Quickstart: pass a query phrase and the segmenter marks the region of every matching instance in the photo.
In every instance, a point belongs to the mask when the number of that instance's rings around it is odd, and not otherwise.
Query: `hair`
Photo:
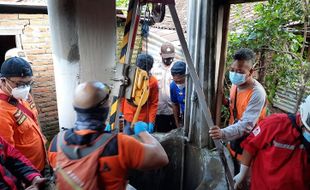
[[[252,67],[253,66],[255,59],[255,53],[250,49],[246,48],[242,48],[240,49],[233,55],[233,59],[235,60],[244,61],[249,61],[249,65],[250,63]]]
[[[151,55],[144,53],[142,53],[138,55],[137,58],[136,64],[139,68],[144,70],[148,72],[152,69],[154,61],[153,57]]]

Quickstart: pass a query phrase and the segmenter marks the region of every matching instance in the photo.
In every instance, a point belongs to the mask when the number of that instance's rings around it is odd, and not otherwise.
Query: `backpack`
[[[302,130],[300,126],[299,128],[296,121],[296,116],[293,114],[287,114],[290,120],[293,127],[294,128],[300,133],[300,137],[299,138],[304,146],[306,150],[307,154],[307,162],[310,163],[310,143],[304,138],[302,134]]]
[[[57,164],[55,174],[56,172],[56,183],[57,189],[74,190],[98,190],[103,188],[99,186],[99,176],[100,176],[98,172],[99,164],[98,160],[105,147],[116,134],[104,133],[98,137],[92,144],[84,145],[67,145],[64,140],[65,132],[60,132],[57,139]]]

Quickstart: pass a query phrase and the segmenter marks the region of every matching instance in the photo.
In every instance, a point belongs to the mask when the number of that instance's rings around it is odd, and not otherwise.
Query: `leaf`
[[[256,33],[254,32],[253,31],[247,39],[248,40],[255,40],[256,38]]]

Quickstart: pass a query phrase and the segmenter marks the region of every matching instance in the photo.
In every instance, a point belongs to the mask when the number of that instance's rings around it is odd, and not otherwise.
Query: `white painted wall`
[[[72,127],[75,119],[75,114],[72,105],[72,99],[75,87],[80,83],[85,81],[98,80],[108,83],[112,77],[112,69],[115,65],[116,37],[116,28],[115,1],[110,1],[94,0],[90,1],[76,0],[48,0],[48,9],[50,28],[52,36],[52,44],[54,68],[56,84],[57,102],[60,127],[64,127],[68,128]]]

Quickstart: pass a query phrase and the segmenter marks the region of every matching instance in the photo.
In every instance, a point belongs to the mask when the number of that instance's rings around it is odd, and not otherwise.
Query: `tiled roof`
[[[188,0],[175,0],[177,13],[181,23],[183,30],[186,31],[187,20],[187,16]],[[153,25],[152,27],[156,28],[161,29],[175,30],[175,27],[168,7],[166,5],[166,13],[163,22]]]

